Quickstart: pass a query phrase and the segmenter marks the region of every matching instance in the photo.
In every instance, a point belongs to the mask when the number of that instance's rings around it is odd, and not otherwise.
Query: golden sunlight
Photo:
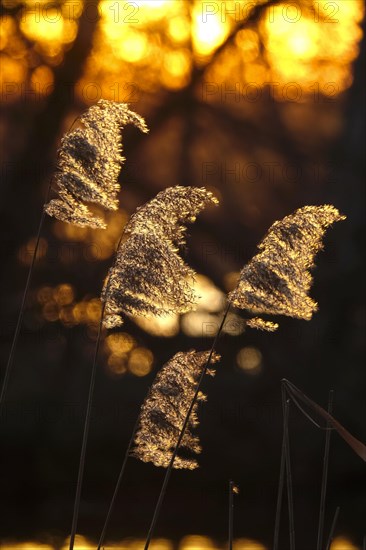
[[[330,550],[359,550],[359,548],[353,544],[350,540],[344,537],[336,537],[333,541],[331,545]]]
[[[262,356],[261,352],[257,349],[253,347],[248,346],[241,349],[238,353],[236,359],[238,367],[249,374],[259,374],[261,370],[262,366]]]
[[[210,537],[195,535],[187,535],[179,542],[179,550],[223,550],[225,546],[217,545]],[[128,538],[117,542],[105,545],[105,550],[143,550],[145,544],[145,540]],[[5,550],[56,550],[54,546],[37,542],[12,543],[8,542]],[[233,550],[266,550],[266,547],[258,542],[247,539],[237,539],[233,541]],[[154,538],[150,544],[150,550],[173,550],[173,543],[169,540],[165,538]],[[81,535],[76,535],[75,542],[75,550],[91,550],[95,548],[95,544]],[[333,543],[331,550],[357,550],[354,546],[349,544],[346,539],[337,538]],[[66,539],[60,550],[68,550],[69,546],[69,539]],[[338,541],[347,546],[333,546]]]
[[[218,46],[222,44],[228,35],[231,29],[230,19],[226,17],[222,17],[219,11],[214,11],[206,14],[202,7],[202,3],[198,0],[193,9],[192,22],[193,43],[194,49],[197,54],[204,56],[210,55]]]

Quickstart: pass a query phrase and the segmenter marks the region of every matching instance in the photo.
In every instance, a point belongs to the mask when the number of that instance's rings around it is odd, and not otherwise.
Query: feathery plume
[[[149,394],[141,408],[139,424],[135,439],[135,447],[131,453],[131,455],[145,462],[151,462],[156,466],[168,467],[188,411],[196,390],[197,384],[203,369],[207,362],[210,352],[198,352],[191,350],[187,352],[179,352],[165,364],[156,377]],[[206,399],[205,395],[200,392],[194,407],[180,447],[189,453],[196,454],[200,453],[201,449],[198,436],[193,433],[198,424],[197,412],[198,404]],[[174,462],[174,468],[194,469],[198,467],[197,461],[193,458],[178,455]],[[212,364],[216,362],[221,358],[214,352],[211,359]],[[215,370],[209,369],[207,373],[213,375]]]
[[[118,181],[119,172],[125,158],[121,155],[122,149],[121,129],[130,122],[145,133],[149,131],[142,117],[129,110],[127,104],[100,99],[98,103],[90,107],[79,119],[83,126],[65,134],[61,141],[61,147],[58,152],[57,172],[54,177],[58,187],[59,198],[51,200],[45,207],[46,213],[62,221],[82,226],[88,226],[94,228],[106,228],[103,220],[91,212],[84,202],[97,204],[108,210],[116,210],[118,206],[117,195],[120,189]]]
[[[276,331],[279,325],[277,323],[269,322],[271,321],[266,321],[261,318],[257,317],[246,320],[246,326],[260,330],[265,331],[272,332]]]
[[[195,273],[178,254],[178,246],[182,246],[185,241],[186,224],[195,220],[196,215],[208,204],[217,204],[217,199],[204,188],[186,187],[178,186],[161,191],[156,197],[137,210],[125,228],[126,240],[122,241],[118,249],[114,266],[111,268],[104,287],[101,298],[105,305],[104,326],[109,329],[124,323],[120,313],[145,316],[152,315],[156,316],[190,311],[194,306],[196,298],[192,285]]]
[[[322,247],[322,238],[327,228],[335,222],[344,220],[345,216],[341,215],[336,208],[330,205],[321,206],[306,206],[297,210],[292,214],[273,224],[264,238],[258,246],[260,252],[242,269],[237,287],[229,294],[229,298],[235,306],[254,313],[280,315],[284,315],[300,319],[310,320],[313,314],[317,309],[317,305],[308,294],[312,281],[312,276],[309,270],[314,266],[314,258],[316,254]],[[275,330],[274,325],[257,318],[248,321],[249,326],[266,330]]]

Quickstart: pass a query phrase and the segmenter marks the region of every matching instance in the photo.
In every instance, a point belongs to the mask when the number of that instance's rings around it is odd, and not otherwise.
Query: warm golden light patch
[[[174,17],[169,21],[168,26],[168,32],[170,37],[177,43],[181,43],[186,41],[189,39],[191,31],[189,20],[183,16],[177,16],[179,17]]]
[[[217,315],[210,314],[206,312],[202,311],[194,311],[183,315],[181,321],[181,327],[184,334],[191,337],[197,337],[202,338],[206,337],[210,338],[216,335],[219,327],[220,321]]]
[[[185,536],[181,541],[179,545],[179,550],[218,550],[218,547],[214,543],[211,538],[203,536],[194,535]]]
[[[55,41],[62,42],[65,37],[66,23],[60,12],[55,9],[47,10],[47,15],[42,14],[38,14],[32,11],[29,12],[25,11],[21,19],[20,26],[22,31],[28,39],[36,41],[47,42]],[[66,41],[69,41],[69,37],[66,32]]]
[[[4,49],[10,41],[12,37],[15,34],[16,30],[15,22],[13,18],[9,16],[2,16],[0,19],[0,50]]]
[[[227,273],[224,277],[224,285],[227,291],[230,291],[234,289],[237,285],[240,276],[240,272],[236,271],[235,271]]]
[[[345,537],[336,537],[333,541],[331,545],[330,550],[359,550],[359,548],[353,544],[350,540]]]
[[[176,336],[179,332],[180,328],[179,321],[179,314],[171,314],[173,315],[159,316],[141,317],[137,316],[133,319],[136,324],[145,331],[150,334],[161,337],[167,337],[165,338]]]
[[[143,59],[147,53],[148,49],[148,43],[146,35],[142,33],[132,30],[125,32],[113,45],[113,51],[116,56],[127,61],[131,63],[137,62]]]
[[[257,374],[260,372],[262,364],[262,356],[261,352],[257,349],[253,347],[248,346],[241,349],[238,353],[236,358],[237,364],[241,369],[251,374]]]
[[[218,288],[217,288],[209,278],[201,274],[197,274],[194,284],[194,289],[198,297],[197,306],[197,311],[217,312],[221,311],[225,304],[225,294]]]
[[[108,358],[107,362],[109,369],[113,374],[117,375],[121,375],[126,373],[127,372],[128,360],[128,355],[126,354],[118,354],[112,353]]]
[[[130,334],[123,332],[119,333],[114,333],[107,336],[105,340],[105,347],[111,352],[116,355],[123,355],[131,351],[135,347],[136,343],[134,338]]]
[[[213,53],[216,48],[223,42],[228,35],[231,29],[231,23],[229,17],[222,17],[220,12],[214,12],[209,14],[205,14],[202,9],[202,4],[199,0],[195,5],[192,15],[193,23],[192,33],[193,35],[193,44],[194,50],[198,55],[207,56]]]
[[[26,244],[20,247],[18,254],[18,258],[20,262],[26,265],[30,265],[32,261],[36,245],[36,238],[31,238]],[[45,257],[47,253],[48,247],[48,243],[46,239],[40,238],[37,251],[37,261]]]
[[[360,0],[353,0],[348,2],[315,2],[312,10],[306,10],[304,6],[283,4],[270,8],[262,20],[261,28],[271,68],[271,80],[280,86],[275,91],[275,98],[282,100],[292,100],[282,88],[290,83],[297,86],[297,101],[311,95],[319,99],[319,94],[335,97],[352,83],[349,63],[358,55],[358,43],[362,37],[362,32],[358,23],[362,18],[364,9]]]
[[[0,54],[0,79],[1,101],[5,102],[9,102],[17,101],[21,96],[23,90],[22,86],[26,75],[26,66],[22,60],[14,59],[4,54]]]
[[[38,94],[42,96],[46,96],[50,94],[53,90],[54,77],[52,69],[46,65],[41,65],[34,69],[31,76],[31,85],[34,91]]]
[[[236,44],[240,48],[239,55],[243,61],[248,62],[254,61],[258,57],[259,53],[259,38],[258,33],[250,29],[243,29],[237,33],[235,40]]]
[[[244,539],[238,539],[234,541],[234,543],[233,550],[267,550],[265,546],[258,542],[253,540],[242,538]]]
[[[75,550],[93,550],[91,549],[95,547],[95,543],[94,545],[86,538],[81,535],[76,534],[75,539],[75,545],[74,543]],[[64,543],[64,544],[61,549],[62,550],[69,550],[69,538],[67,538]]]
[[[53,291],[53,296],[58,305],[62,306],[67,305],[73,302],[74,298],[74,291],[72,286],[68,284],[61,284],[56,287]]]
[[[133,349],[129,357],[128,364],[128,368],[131,373],[139,377],[145,376],[151,372],[154,357],[151,351],[147,349],[142,347]]]
[[[54,550],[54,547],[47,544],[32,542],[28,541],[30,542],[17,543],[13,543],[7,542],[6,545],[6,550]]]
[[[54,322],[59,320],[59,308],[57,303],[53,300],[49,301],[43,306],[42,310],[42,314],[44,319],[49,322]]]

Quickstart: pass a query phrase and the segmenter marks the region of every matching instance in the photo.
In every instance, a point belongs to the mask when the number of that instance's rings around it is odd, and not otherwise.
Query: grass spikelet
[[[306,206],[297,210],[292,214],[273,224],[258,247],[260,252],[242,269],[238,285],[229,295],[229,299],[236,306],[254,313],[291,316],[295,318],[309,320],[317,309],[317,304],[308,294],[312,281],[312,276],[309,270],[314,266],[314,257],[322,247],[322,239],[327,228],[335,222],[346,219],[331,204],[322,206]],[[255,328],[265,329],[266,322],[257,320],[251,325]]]
[[[143,119],[139,115],[129,110],[127,104],[100,99],[96,105],[92,105],[80,118],[82,126],[65,134],[61,142],[61,146],[58,152],[58,160],[57,171],[53,178],[58,188],[59,198],[53,199],[44,206],[47,214],[63,221],[81,226],[88,226],[92,228],[105,228],[105,223],[101,218],[93,214],[84,203],[94,203],[108,210],[116,210],[118,206],[117,195],[120,189],[118,181],[119,172],[124,160],[122,154],[122,142],[121,129],[130,122],[146,134],[148,130]]]
[[[165,365],[157,375],[149,394],[141,409],[139,425],[135,438],[135,446],[131,455],[145,462],[152,462],[155,466],[168,467],[181,430],[197,386],[202,370],[208,359],[210,352],[197,352],[192,350],[188,352],[179,352]],[[201,450],[198,436],[193,433],[198,424],[197,412],[198,404],[206,399],[205,395],[201,391],[189,419],[180,447],[192,454],[199,454]],[[174,468],[194,469],[198,467],[197,461],[193,458],[177,455],[174,461]],[[216,353],[211,357],[211,362],[217,362],[220,357]],[[213,369],[207,371],[208,374],[214,374]]]
[[[161,191],[156,197],[137,210],[125,228],[126,239],[122,241],[118,249],[115,263],[111,270],[102,294],[102,301],[106,303],[105,311],[104,326],[110,329],[123,323],[121,313],[132,315],[163,315],[191,311],[197,299],[192,286],[195,273],[178,254],[179,249],[185,242],[186,223],[195,221],[196,215],[206,206],[218,203],[211,193],[204,188],[184,187],[179,186]]]

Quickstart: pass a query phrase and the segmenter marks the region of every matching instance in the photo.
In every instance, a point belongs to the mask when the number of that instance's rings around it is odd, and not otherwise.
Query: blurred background
[[[206,210],[190,228],[185,259],[197,270],[198,311],[178,317],[127,320],[121,331],[103,334],[76,548],[95,548],[136,416],[157,371],[177,350],[209,349],[225,305],[225,294],[235,286],[239,271],[255,252],[257,243],[273,222],[305,204],[333,203],[348,219],[327,232],[324,251],[318,257],[312,296],[319,302],[319,311],[310,322],[279,318],[280,328],[275,334],[245,331],[240,311],[232,311],[217,349],[223,356],[215,378],[204,382],[209,401],[201,407],[199,432],[203,447],[198,471],[173,473],[156,531],[154,550],[219,550],[226,547],[228,482],[232,478],[241,488],[235,499],[235,550],[270,550],[272,543],[282,435],[281,380],[285,376],[325,408],[330,388],[335,392],[334,414],[357,438],[366,441],[364,346],[364,157],[364,5],[362,0],[232,1],[173,0],[87,1],[3,0],[1,8],[1,233],[1,366],[5,367],[34,246],[38,222],[61,137],[80,113],[101,98],[124,102],[147,119],[149,136],[127,127],[123,135],[125,163],[121,173],[120,211],[107,215],[107,231],[77,228],[46,218],[1,425],[1,548],[22,550],[64,548],[70,529],[85,406],[100,309],[99,295],[121,231],[133,211],[165,187],[179,185],[208,186],[220,200],[220,207]],[[337,505],[341,509],[332,550],[360,550],[365,534],[364,512],[366,505],[364,465],[336,434],[332,436],[325,527],[326,537]],[[290,438],[293,473],[297,550],[315,550],[324,436],[292,406],[290,413]],[[131,458],[108,532],[109,548],[141,549],[165,471]],[[287,516],[284,504],[280,550],[288,550]]]

